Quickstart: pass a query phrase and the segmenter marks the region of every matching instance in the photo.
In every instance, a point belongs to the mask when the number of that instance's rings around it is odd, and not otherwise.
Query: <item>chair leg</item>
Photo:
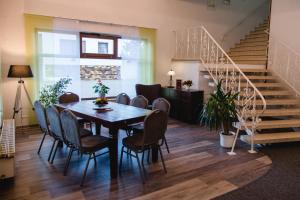
[[[89,123],[90,127],[90,131],[93,132],[93,128],[92,124],[93,126],[92,122]]]
[[[164,138],[164,142],[166,146],[167,152],[170,153],[168,144],[167,143],[166,137],[164,136],[163,140]]]
[[[55,145],[57,140],[55,138],[52,144],[52,145],[48,158],[48,162],[50,162],[51,156]]]
[[[148,149],[147,160],[148,164],[150,164],[151,163],[150,158],[151,148]]]
[[[83,186],[86,175],[87,170],[89,165],[89,163],[92,157],[92,154],[89,154],[89,157],[87,161],[85,169],[83,175],[80,186],[82,187]]]
[[[119,166],[119,174],[121,174],[122,164],[123,160],[124,146],[122,146],[121,151],[120,161]]]
[[[39,154],[45,138],[46,137],[46,133],[44,133],[43,137],[39,146],[39,148],[37,154]]]
[[[69,165],[72,155],[72,154],[74,150],[73,148],[70,148],[69,154],[65,165],[64,172],[63,173],[65,177],[67,174],[68,169]]]
[[[160,146],[158,147],[161,158],[162,164],[163,164],[164,172],[167,173],[167,172],[164,160]]]
[[[97,165],[96,155],[97,154],[93,153],[93,157],[95,166]]]
[[[56,144],[52,158],[50,162],[52,164],[53,164],[54,159],[58,148],[60,144],[59,145],[60,141],[59,140]]]
[[[141,160],[143,166],[144,164],[144,159],[145,151],[143,151],[142,156],[142,162]]]
[[[141,168],[140,160],[138,156],[138,153],[135,152],[138,165],[140,174],[143,184],[145,183],[145,181],[142,166]]]

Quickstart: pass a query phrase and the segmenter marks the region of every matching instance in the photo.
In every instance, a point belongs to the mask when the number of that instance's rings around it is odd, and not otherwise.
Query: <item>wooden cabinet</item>
[[[201,111],[203,106],[203,91],[195,90],[187,90],[185,89],[177,90],[173,88],[162,88],[162,97],[166,98],[170,103],[171,105],[170,115],[171,117],[185,122],[192,123],[197,123]]]

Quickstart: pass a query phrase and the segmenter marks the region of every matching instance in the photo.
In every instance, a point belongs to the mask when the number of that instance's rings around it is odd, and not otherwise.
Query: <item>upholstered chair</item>
[[[160,97],[161,97],[161,86],[160,84],[146,85],[140,84],[136,84],[135,89],[136,87],[136,95],[143,95],[149,101],[148,104],[148,108],[150,109],[152,108],[152,104],[154,100]]]
[[[125,93],[119,93],[121,94],[117,95],[116,99],[116,103],[127,105],[129,105],[130,101],[130,97]]]
[[[41,150],[42,145],[43,145],[46,135],[50,135],[51,137],[51,134],[49,130],[47,116],[46,117],[46,112],[44,107],[40,101],[35,101],[34,104],[34,109],[39,126],[43,134],[43,136],[39,146],[38,151],[37,153],[39,154]]]
[[[167,173],[166,167],[164,162],[163,155],[161,149],[161,143],[158,141],[164,140],[164,136],[167,128],[168,118],[167,113],[159,110],[154,110],[145,118],[144,123],[144,132],[141,134],[136,134],[127,137],[122,140],[121,158],[120,159],[119,171],[121,172],[123,156],[124,153],[129,154],[137,159],[137,161],[142,181],[145,183],[146,173],[143,162],[140,161],[138,154],[142,152],[142,161],[144,156],[144,152],[153,148],[158,148],[161,159],[165,173]],[[127,147],[127,151],[123,150]]]
[[[146,109],[148,106],[148,102],[147,97],[146,99],[143,95],[139,95],[135,97],[130,101],[130,105],[136,107]]]
[[[87,154],[89,157],[87,161],[86,165],[81,181],[80,186],[83,186],[86,175],[90,160],[93,158],[96,166],[96,157],[104,154],[107,153],[107,152],[96,155],[96,151],[97,152],[102,149],[106,148],[111,149],[111,143],[112,145],[111,139],[103,136],[90,134],[89,136],[81,137],[80,131],[80,127],[77,119],[75,115],[70,111],[66,109],[66,110],[62,111],[60,115],[62,125],[65,139],[69,145],[70,149],[66,164],[65,166],[64,175],[66,175],[70,162],[72,155],[74,151],[78,151],[82,154]]]

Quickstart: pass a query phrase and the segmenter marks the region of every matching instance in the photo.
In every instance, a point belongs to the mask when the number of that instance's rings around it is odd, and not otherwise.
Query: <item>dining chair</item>
[[[135,97],[130,101],[130,105],[136,107],[146,109],[148,106],[148,101],[144,96],[140,95],[139,95]]]
[[[137,96],[132,99],[131,100],[129,105],[140,108],[147,109],[148,105],[148,101],[144,96],[140,95]],[[130,135],[132,131],[132,130],[131,126],[132,127],[141,123],[137,123],[133,124],[127,124],[127,127],[126,125],[125,130],[128,137]]]
[[[76,94],[71,92],[67,92],[63,94],[58,97],[59,104],[60,103],[66,103],[79,102],[80,100],[79,96]]]
[[[122,140],[123,145],[121,151],[120,163],[119,167],[119,171],[121,174],[123,155],[124,153],[129,154],[137,159],[140,175],[143,183],[145,183],[146,173],[143,162],[141,164],[138,153],[142,153],[142,159],[143,161],[144,151],[149,150],[153,148],[158,148],[162,163],[163,167],[165,173],[167,173],[166,167],[164,161],[163,155],[161,149],[161,145],[163,144],[158,141],[164,140],[164,135],[167,129],[168,117],[167,113],[160,110],[154,110],[145,118],[144,123],[144,132],[141,134],[137,134],[127,137]],[[124,148],[131,150],[129,151],[124,151]]]
[[[56,142],[56,144],[53,155],[50,162],[52,164],[54,159],[60,142],[64,143],[67,147],[70,147],[70,145],[66,139],[65,138],[59,113],[55,106],[51,106],[46,109],[48,118],[49,120],[49,130],[52,134],[54,137],[53,147],[54,146]],[[83,137],[92,135],[92,132],[89,131],[85,129],[80,128],[80,137]]]
[[[127,105],[129,105],[130,101],[130,97],[125,93],[119,93],[121,94],[117,95],[116,99],[116,103]]]
[[[80,100],[79,96],[76,94],[71,92],[67,92],[63,94],[58,97],[58,101],[60,104],[67,103],[79,102]],[[91,122],[79,117],[77,117],[77,121],[78,120],[80,124],[84,124],[87,123],[90,127],[91,132],[92,130],[92,122]]]
[[[153,101],[161,96],[161,85],[159,84],[148,85],[140,84],[136,84],[135,87],[136,91],[136,95],[143,95],[149,101],[148,104],[148,108],[151,109],[152,109]]]
[[[67,160],[64,171],[64,175],[66,175],[67,169],[68,169],[73,152],[77,150],[78,151],[82,154],[86,154],[89,156],[85,167],[81,181],[80,186],[83,186],[86,175],[90,160],[93,159],[96,166],[96,157],[111,152],[112,145],[111,139],[103,136],[97,135],[91,135],[83,137],[80,137],[80,127],[76,117],[72,112],[66,109],[66,110],[62,111],[60,115],[63,131],[64,131],[65,139],[68,143],[70,148],[69,154]],[[96,152],[107,147],[110,151],[106,152],[96,155]],[[84,130],[87,131],[89,130]]]
[[[170,109],[171,107],[169,102],[164,98],[158,98],[153,101],[152,108],[154,110],[160,110],[164,112],[169,116]],[[130,127],[132,130],[134,135],[135,134],[139,134],[143,132],[144,130],[144,124],[142,123],[138,124],[137,124]],[[170,153],[169,147],[165,136],[164,134],[164,139],[162,140],[162,144],[164,143],[166,146],[167,152]],[[148,151],[148,164],[150,161],[150,151]],[[142,161],[143,163],[143,160]]]
[[[34,104],[34,109],[37,120],[40,128],[43,134],[43,136],[39,146],[38,151],[37,153],[39,154],[41,150],[43,144],[46,136],[47,135],[51,136],[51,134],[49,130],[47,117],[46,112],[44,107],[40,101],[35,101]]]

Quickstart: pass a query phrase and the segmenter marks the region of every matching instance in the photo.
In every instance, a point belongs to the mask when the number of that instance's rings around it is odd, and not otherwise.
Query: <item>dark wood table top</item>
[[[112,102],[110,102],[102,108],[111,108],[111,111],[98,111],[93,109],[99,107],[94,104],[92,100],[88,101],[83,101],[71,103],[63,104],[56,104],[57,107],[61,109],[68,109],[78,116],[92,121],[98,122],[105,126],[122,124],[127,123],[134,123],[138,121],[142,121],[148,114],[150,114],[151,110],[143,109],[127,105],[120,104]]]

